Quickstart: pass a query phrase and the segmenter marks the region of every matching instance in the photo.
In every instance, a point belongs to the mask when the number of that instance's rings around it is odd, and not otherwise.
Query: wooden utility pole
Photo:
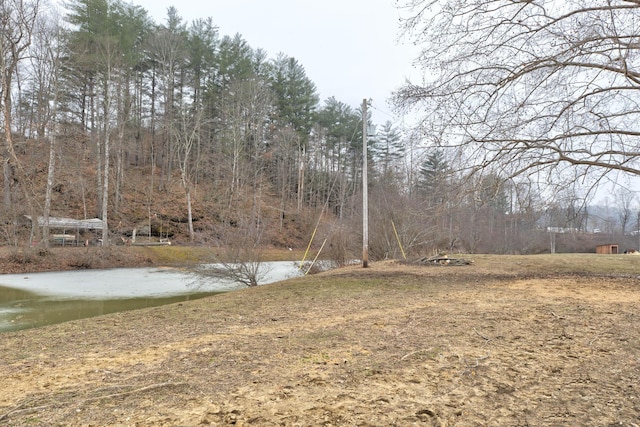
[[[362,105],[362,124],[363,142],[362,178],[363,180],[362,191],[363,207],[362,211],[363,221],[363,253],[362,258],[363,268],[368,268],[368,252],[369,248],[368,235],[368,196],[367,157],[368,159],[367,150],[367,135],[368,131],[367,120],[367,100],[364,98]]]

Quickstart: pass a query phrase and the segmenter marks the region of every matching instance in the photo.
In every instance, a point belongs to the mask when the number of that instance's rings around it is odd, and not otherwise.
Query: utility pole
[[[368,235],[368,185],[367,168],[368,170],[367,160],[368,156],[367,151],[367,135],[368,131],[367,120],[367,100],[364,98],[362,105],[362,116],[363,150],[362,173],[362,192],[363,206],[362,210],[363,222],[363,253],[362,258],[363,268],[368,268],[368,252],[369,248]]]
[[[638,237],[638,249],[640,252],[640,210],[637,214],[637,222],[636,229],[635,231]]]

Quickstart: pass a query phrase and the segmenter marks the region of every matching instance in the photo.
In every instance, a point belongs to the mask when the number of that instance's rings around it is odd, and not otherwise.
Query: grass
[[[82,408],[72,419],[76,424],[107,423],[149,424],[149,414],[140,408],[160,408],[172,425],[229,424],[230,420],[277,425],[291,424],[297,414],[305,413],[305,425],[327,424],[327,414],[335,414],[332,424],[364,425],[371,419],[371,407],[378,405],[376,425],[419,424],[416,414],[436,414],[448,425],[522,425],[524,412],[543,425],[559,424],[555,414],[571,406],[574,425],[611,425],[634,420],[637,413],[629,396],[634,396],[637,370],[633,362],[638,354],[637,323],[631,314],[637,312],[637,285],[640,274],[640,257],[621,255],[561,254],[528,256],[460,255],[475,262],[467,266],[427,266],[389,261],[371,263],[368,269],[352,266],[204,299],[71,322],[35,330],[3,335],[2,373],[21,387],[5,387],[6,412],[26,401],[41,408],[41,425],[69,424],[68,408]],[[153,247],[138,253],[172,262],[201,261],[211,251],[207,248]],[[57,394],[40,386],[41,377],[76,392]],[[575,400],[539,399],[548,389]],[[168,390],[151,387],[173,382],[190,386]],[[108,387],[124,389],[101,400]],[[620,402],[617,411],[608,410],[608,401]],[[14,425],[28,423],[16,412]],[[580,381],[586,371],[596,380]],[[39,381],[27,384],[30,374]],[[104,369],[86,361],[95,359]],[[105,369],[115,374],[102,378]],[[119,405],[127,392],[127,405]],[[116,419],[114,405],[122,410]],[[436,402],[426,409],[424,402]]]
[[[581,274],[609,274],[640,275],[640,256],[626,255],[574,254],[566,254],[518,255],[474,255],[464,256],[474,260],[476,267],[489,268],[494,272],[499,271],[523,274]]]

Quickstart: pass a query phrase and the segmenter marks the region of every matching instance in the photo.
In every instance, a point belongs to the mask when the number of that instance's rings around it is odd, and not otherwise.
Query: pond
[[[69,271],[22,274],[0,275],[0,332],[19,330],[122,311],[156,306],[199,298],[244,288],[244,286],[225,279],[200,276],[188,270],[169,268],[122,268],[120,269]],[[271,283],[302,275],[296,262],[263,262],[264,273],[260,284]]]

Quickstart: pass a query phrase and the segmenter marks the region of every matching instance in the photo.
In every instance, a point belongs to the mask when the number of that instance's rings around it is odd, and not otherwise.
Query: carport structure
[[[58,234],[51,234],[50,237],[51,242],[63,245],[77,245],[79,241],[78,237],[81,230],[103,230],[103,222],[100,218],[84,219],[76,219],[60,217],[49,217],[49,229],[58,231]],[[37,225],[42,228],[45,224],[45,220],[44,217],[40,216],[37,219]],[[24,216],[31,222],[32,222],[32,216]],[[69,231],[76,234],[69,234]]]

